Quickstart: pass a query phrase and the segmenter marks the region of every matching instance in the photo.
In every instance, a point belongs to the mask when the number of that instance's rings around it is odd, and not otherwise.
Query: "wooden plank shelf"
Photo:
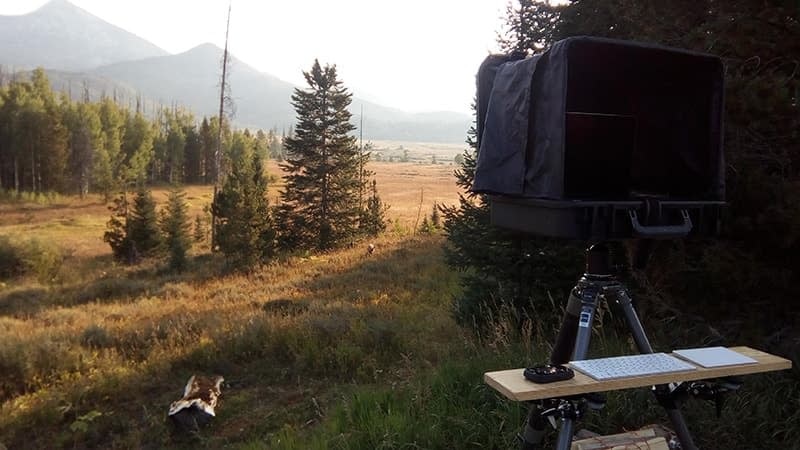
[[[576,370],[575,377],[569,380],[545,384],[537,384],[524,379],[522,368],[484,373],[484,382],[508,398],[515,401],[526,401],[569,396],[582,394],[651,386],[655,385],[717,378],[790,369],[793,365],[789,360],[747,347],[731,347],[730,349],[756,360],[756,364],[748,364],[711,368],[698,367],[692,371],[631,377],[611,380],[598,381]]]

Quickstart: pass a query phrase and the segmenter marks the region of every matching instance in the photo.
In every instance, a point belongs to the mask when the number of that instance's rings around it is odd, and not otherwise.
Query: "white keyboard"
[[[689,363],[664,353],[634,355],[575,361],[570,362],[570,366],[599,381],[622,378],[696,370],[695,366]]]

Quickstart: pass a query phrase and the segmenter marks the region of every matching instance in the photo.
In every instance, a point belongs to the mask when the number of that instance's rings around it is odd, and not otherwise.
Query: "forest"
[[[43,69],[31,71],[29,80],[7,74],[0,75],[0,188],[17,193],[47,194],[53,193],[86,195],[90,193],[99,193],[107,197],[119,191],[141,184],[213,183],[216,179],[215,158],[218,138],[222,137],[223,171],[230,165],[230,151],[234,144],[251,148],[265,160],[270,157],[282,159],[282,136],[278,136],[277,130],[255,131],[232,129],[226,117],[220,134],[218,117],[197,119],[192,113],[178,106],[159,108],[148,116],[139,104],[132,110],[115,102],[113,92],[93,103],[85,90],[74,101],[70,93],[54,93]]]

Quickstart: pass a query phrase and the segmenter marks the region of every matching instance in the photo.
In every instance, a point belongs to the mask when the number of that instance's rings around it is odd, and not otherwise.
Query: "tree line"
[[[142,184],[175,183],[212,183],[216,178],[214,159],[219,131],[219,119],[203,117],[199,122],[192,113],[180,107],[161,108],[148,118],[138,104],[134,110],[117,104],[112,97],[104,96],[99,101],[90,101],[86,87],[80,99],[74,100],[67,94],[53,92],[43,69],[35,69],[27,81],[15,76],[4,85],[0,76],[0,189],[17,192],[78,194],[101,193],[108,199],[115,192]],[[265,131],[233,130],[227,120],[222,120],[222,170],[228,170],[232,163],[231,151],[237,141],[252,148],[263,158],[284,159],[283,138],[274,130]]]
[[[221,186],[209,209],[217,222],[211,247],[223,253],[232,267],[250,269],[270,260],[280,251],[317,250],[323,251],[350,244],[365,236],[374,236],[385,230],[386,207],[378,195],[373,173],[365,169],[371,154],[360,150],[352,133],[351,114],[347,109],[353,97],[337,77],[335,65],[322,67],[316,60],[311,70],[304,73],[309,86],[306,90],[296,89],[291,99],[298,118],[294,134],[285,138],[285,159],[280,165],[287,174],[279,205],[270,206],[267,195],[267,180],[263,165],[267,152],[260,135],[251,136],[247,131],[232,134],[226,156],[227,164],[223,169]],[[104,238],[118,260],[133,263],[144,257],[168,253],[171,267],[178,269],[185,267],[190,240],[190,226],[183,193],[178,189],[172,191],[166,208],[159,214],[152,196],[144,183],[140,183],[135,196],[130,200],[125,189],[115,200]],[[187,161],[166,157],[155,159],[149,169],[173,183],[177,168],[187,166]],[[167,150],[173,145],[191,148],[180,125],[174,125],[164,139]],[[195,240],[204,240],[202,219],[196,218]],[[170,119],[180,124],[180,116],[175,116]]]

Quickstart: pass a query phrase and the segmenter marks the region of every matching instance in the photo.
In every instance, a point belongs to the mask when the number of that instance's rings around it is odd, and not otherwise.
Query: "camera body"
[[[478,135],[479,151],[473,191],[489,195],[494,225],[541,235],[586,240],[707,236],[718,233],[720,213],[725,196],[722,116],[724,99],[724,78],[722,61],[716,56],[648,44],[591,37],[576,37],[557,42],[543,53],[521,59],[507,56],[489,56],[478,72]]]

